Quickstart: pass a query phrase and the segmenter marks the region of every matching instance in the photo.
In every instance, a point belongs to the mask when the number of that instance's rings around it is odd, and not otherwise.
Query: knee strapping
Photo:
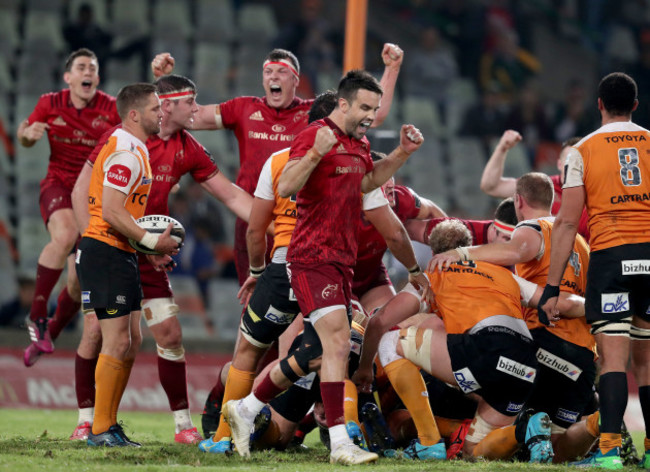
[[[184,354],[185,352],[183,346],[181,346],[178,348],[169,349],[161,347],[160,345],[156,345],[157,351],[158,356],[169,361],[180,362],[185,360]]]
[[[142,305],[143,316],[148,327],[150,327],[158,324],[168,319],[176,316],[179,312],[179,306],[174,302],[173,298],[154,298],[156,299],[151,299]]]
[[[632,325],[630,329],[630,339],[645,341],[650,340],[650,329],[637,327],[637,326]]]
[[[468,434],[466,436],[466,440],[473,443],[478,443],[482,440],[491,432],[496,429],[496,428],[487,422],[477,413],[474,418],[469,428]]]
[[[288,358],[285,358],[280,361],[280,368],[282,372],[287,379],[293,383],[295,383],[301,376],[293,370],[289,363]]]
[[[397,346],[399,339],[399,331],[395,330],[384,334],[381,339],[378,346],[378,355],[380,363],[384,367],[392,362],[402,358],[397,352]]]
[[[432,329],[418,329],[415,325],[407,329],[405,334],[403,334],[404,330],[400,330],[399,340],[402,346],[404,353],[404,357],[413,362],[428,372],[431,373],[431,341],[433,333]]]
[[[617,321],[611,320],[596,321],[592,323],[591,330],[591,335],[603,334],[613,336],[630,336],[632,327],[631,323],[632,317],[628,317]]]

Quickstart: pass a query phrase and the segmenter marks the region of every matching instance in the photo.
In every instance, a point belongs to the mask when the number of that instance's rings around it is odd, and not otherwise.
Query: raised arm
[[[37,141],[41,139],[46,132],[50,128],[49,124],[42,122],[35,122],[30,125],[28,120],[24,119],[20,124],[17,130],[17,137],[22,146],[27,147],[33,146]]]
[[[403,61],[404,55],[403,51],[396,44],[385,43],[382,52],[382,57],[385,67],[384,72],[380,81],[383,91],[381,106],[377,113],[376,117],[373,123],[372,127],[380,126],[384,122],[390,111],[394,95],[395,86],[400,70]]]
[[[485,167],[481,178],[480,187],[483,192],[491,196],[501,198],[511,197],[515,193],[516,183],[516,178],[508,177],[503,177],[505,160],[509,150],[522,140],[521,134],[513,130],[506,130],[500,139]]]

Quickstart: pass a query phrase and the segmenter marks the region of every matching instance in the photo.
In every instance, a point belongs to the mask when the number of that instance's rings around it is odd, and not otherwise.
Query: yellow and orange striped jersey
[[[575,150],[568,155],[565,188],[575,187],[584,185],[589,222],[591,251],[595,251],[622,245],[650,242],[650,167],[647,163],[650,153],[650,132],[631,122],[615,122],[603,126],[576,144]]]
[[[517,227],[516,232],[522,227],[526,227],[538,232],[542,238],[542,245],[543,251],[539,257],[527,262],[516,264],[515,269],[517,275],[529,281],[541,286],[545,285],[550,264],[550,254],[552,229],[554,217],[522,221]],[[524,317],[527,323],[529,330],[544,327],[557,336],[567,341],[584,347],[595,352],[595,339],[590,333],[590,328],[584,317],[576,318],[562,318],[551,326],[544,326],[538,319],[536,307],[529,307],[524,309]],[[577,235],[573,250],[571,254],[560,284],[560,290],[584,297],[586,286],[586,279],[589,260],[589,247],[582,236]]]
[[[89,225],[82,236],[93,238],[128,252],[136,252],[129,244],[126,237],[112,228],[103,218],[102,214],[103,210],[102,200],[104,187],[109,187],[117,190],[127,195],[124,205],[128,212],[136,220],[144,215],[146,204],[152,181],[152,176],[147,148],[142,141],[120,128],[115,130],[106,143],[97,158],[93,167],[89,189],[89,208],[90,218]]]
[[[462,334],[469,330],[480,321],[491,316],[504,315],[523,320],[523,316],[520,298],[520,287],[510,271],[504,267],[481,261],[455,262],[441,271],[426,272],[435,296],[435,300],[431,307],[431,311],[439,315],[443,321],[448,334]]]

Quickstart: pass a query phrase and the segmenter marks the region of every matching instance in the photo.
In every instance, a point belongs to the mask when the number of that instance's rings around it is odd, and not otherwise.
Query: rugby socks
[[[519,444],[515,434],[516,426],[512,425],[493,430],[474,447],[473,454],[474,457],[482,457],[491,460],[508,459],[517,451]]]
[[[133,358],[127,358],[122,361],[123,368],[120,373],[119,385],[119,389],[117,393],[113,407],[113,413],[116,423],[117,421],[117,413],[118,409],[129,379],[130,375],[135,359]]]
[[[464,420],[452,419],[435,416],[436,423],[439,431],[439,433],[442,437],[449,438],[462,424]]]
[[[60,333],[74,317],[79,311],[81,304],[79,301],[73,299],[69,294],[67,287],[64,287],[57,300],[57,307],[54,316],[48,324],[48,329],[53,340],[56,339]]]
[[[222,401],[225,389],[225,386],[221,379],[223,367],[222,365],[217,372],[217,380],[215,384],[210,393],[210,397],[212,397],[215,401],[219,400],[220,404],[224,404]]]
[[[64,269],[52,269],[38,264],[37,269],[36,280],[30,315],[30,320],[35,321],[41,318],[47,318],[47,305],[49,297],[60,276]]]
[[[344,398],[344,415],[346,424],[350,421],[352,421],[359,425],[360,424],[358,414],[358,394],[356,386],[351,380],[347,379],[343,382],[345,383]]]
[[[158,356],[158,370],[160,382],[167,396],[171,411],[183,410],[189,408],[188,398],[186,372],[186,361],[172,361]]]
[[[595,438],[599,437],[600,433],[600,428],[599,424],[600,412],[596,410],[596,412],[586,417],[586,429],[589,434]]]
[[[628,391],[627,386],[627,375],[623,372],[609,372],[600,376],[599,384],[600,410],[600,450],[604,455],[613,448],[621,446],[621,426],[624,414],[627,404]]]
[[[57,307],[53,317],[48,324],[48,330],[53,340],[57,339],[60,333],[74,317],[78,313],[81,306],[80,302],[70,297],[67,287],[64,287],[59,296],[57,302]]]
[[[122,391],[122,380],[125,368],[124,362],[110,356],[100,353],[95,373],[96,392],[95,413],[93,423],[93,434],[99,434],[108,430],[112,425],[116,424],[116,413],[113,417],[113,411],[118,409],[113,405],[119,405]]]
[[[222,405],[229,401],[244,398],[251,392],[255,376],[254,372],[239,370],[231,365],[228,372],[228,376],[223,394]],[[221,414],[218,428],[213,437],[214,441],[218,441],[223,438],[231,436],[231,431],[229,426]]]
[[[330,429],[338,425],[342,425],[344,430],[345,430],[344,420],[345,422],[344,407],[345,384],[343,381],[337,382],[325,382],[321,381],[320,385],[321,395],[324,407],[327,424]]]
[[[417,429],[420,442],[424,446],[429,446],[438,443],[441,438],[439,431],[428,400],[428,396],[426,386],[418,367],[410,361],[404,358],[400,358],[383,367],[393,387],[410,413]]]
[[[646,385],[638,388],[639,401],[641,406],[645,424],[645,437],[650,439],[650,386]],[[648,450],[647,446],[644,450]]]
[[[98,358],[86,359],[82,357],[77,352],[75,359],[75,390],[77,398],[78,409],[91,408],[95,406],[95,372],[98,361]]]

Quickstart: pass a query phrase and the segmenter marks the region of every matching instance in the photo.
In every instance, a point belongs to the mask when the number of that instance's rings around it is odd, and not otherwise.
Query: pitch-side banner
[[[23,365],[22,350],[14,349],[0,348],[0,408],[76,409],[77,405],[74,384],[74,352],[57,350],[54,354],[42,357],[34,366],[28,368]],[[146,352],[138,355],[120,406],[120,410],[155,411],[169,411],[169,403],[159,381],[156,354]],[[210,354],[187,354],[187,373],[188,393],[191,411],[198,413],[202,410],[207,395],[216,380],[217,368],[230,360],[230,355]]]

